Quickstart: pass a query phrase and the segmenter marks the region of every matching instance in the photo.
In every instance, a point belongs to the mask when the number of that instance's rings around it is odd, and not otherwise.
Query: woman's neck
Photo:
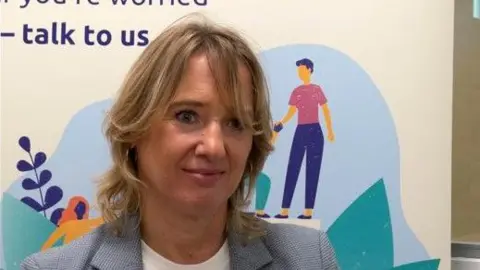
[[[148,246],[164,257],[176,263],[183,264],[194,264],[203,262],[214,256],[224,243],[226,237],[225,230],[227,215],[227,207],[222,207],[221,211],[216,211],[216,213],[206,216],[182,214],[177,207],[170,206],[164,202],[151,201],[145,200],[141,215],[142,220],[141,223],[142,239]]]

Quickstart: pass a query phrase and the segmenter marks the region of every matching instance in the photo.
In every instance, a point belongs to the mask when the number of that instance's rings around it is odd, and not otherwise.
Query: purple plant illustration
[[[38,152],[33,155],[31,151],[31,146],[30,139],[26,136],[22,136],[19,140],[19,145],[24,151],[28,153],[30,161],[22,160],[18,161],[17,168],[20,172],[34,171],[35,180],[28,177],[22,181],[22,186],[24,190],[38,190],[40,198],[40,202],[29,196],[22,197],[21,201],[38,212],[42,212],[45,218],[47,218],[47,210],[51,208],[61,200],[63,196],[63,192],[61,188],[54,185],[44,189],[45,185],[52,179],[52,172],[46,169],[42,170],[39,168],[46,162],[47,158],[46,154],[43,152]],[[49,220],[57,226],[58,219],[61,214],[62,208],[54,210]]]

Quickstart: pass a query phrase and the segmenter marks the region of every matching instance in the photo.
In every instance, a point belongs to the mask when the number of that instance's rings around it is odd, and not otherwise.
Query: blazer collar
[[[139,219],[137,215],[133,215],[128,219],[126,228],[129,228],[123,236],[116,236],[107,231],[107,225],[101,227],[101,230],[106,230],[103,232],[104,238],[97,251],[94,255],[91,261],[91,266],[93,269],[104,270],[114,269],[143,270],[140,230],[138,224]],[[272,261],[272,257],[265,243],[265,238],[261,237],[245,240],[245,238],[235,233],[229,233],[228,237],[228,241],[232,270],[257,270],[268,264]]]
[[[125,230],[124,234],[120,236],[114,235],[109,229],[109,224],[105,224],[101,228],[104,239],[101,241],[100,246],[94,255],[91,261],[91,266],[93,269],[104,270],[116,269],[121,270],[125,269],[138,270],[142,270],[143,268],[140,231],[138,223],[138,218],[136,215],[129,217],[126,221],[127,223],[125,227],[128,230]]]
[[[259,237],[248,240],[244,237],[234,233],[230,233],[228,236],[229,247],[232,270],[255,270],[260,269],[264,266],[268,264],[273,260],[271,255],[265,243],[265,237]]]

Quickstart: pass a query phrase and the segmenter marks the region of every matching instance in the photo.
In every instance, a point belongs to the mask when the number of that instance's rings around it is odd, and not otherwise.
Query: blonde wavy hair
[[[105,222],[116,225],[116,232],[121,233],[124,229],[121,220],[127,221],[125,217],[140,212],[141,201],[140,190],[141,180],[137,176],[135,160],[130,156],[130,149],[149,129],[153,116],[163,113],[174,96],[190,57],[198,53],[203,53],[208,57],[211,69],[216,79],[220,89],[224,89],[224,94],[232,102],[235,112],[244,124],[253,128],[253,142],[242,181],[229,200],[229,215],[227,228],[249,236],[261,235],[263,230],[260,221],[252,215],[244,213],[243,209],[249,202],[256,178],[261,171],[269,154],[273,149],[270,141],[272,134],[272,123],[267,85],[263,70],[255,54],[244,37],[231,28],[214,23],[198,12],[184,17],[169,26],[153,40],[134,63],[126,77],[117,97],[105,120],[105,134],[110,147],[113,164],[101,178],[98,185],[97,202]],[[238,67],[241,63],[250,71],[253,93],[253,121],[249,121],[243,107],[240,93]]]

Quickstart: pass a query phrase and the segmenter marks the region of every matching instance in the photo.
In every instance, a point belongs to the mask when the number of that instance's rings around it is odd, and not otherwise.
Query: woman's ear
[[[131,161],[136,161],[137,159],[137,151],[135,147],[132,147],[128,149],[128,159]]]
[[[128,154],[127,152],[129,162],[136,172],[138,171],[138,166],[137,162],[138,160],[138,156],[136,147],[132,147],[128,149]]]

